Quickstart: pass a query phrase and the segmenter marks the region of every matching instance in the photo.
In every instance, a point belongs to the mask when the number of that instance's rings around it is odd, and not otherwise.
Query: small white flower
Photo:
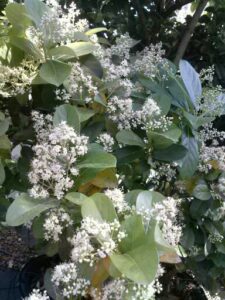
[[[104,134],[100,134],[97,138],[96,142],[102,145],[105,151],[108,152],[112,152],[114,143],[115,143],[113,137],[112,137],[107,133],[102,133]]]
[[[26,300],[49,300],[51,299],[47,296],[47,292],[45,290],[43,293],[39,290],[38,289],[34,289],[30,295],[27,297],[23,299]]]

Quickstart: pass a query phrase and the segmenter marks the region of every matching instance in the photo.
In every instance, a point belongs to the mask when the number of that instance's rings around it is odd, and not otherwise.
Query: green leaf
[[[11,149],[11,143],[7,136],[8,135],[1,135],[0,138],[0,149],[9,150]]]
[[[43,240],[44,238],[44,229],[43,225],[45,221],[46,216],[43,214],[41,214],[41,215],[35,218],[32,223],[32,232],[35,239]]]
[[[87,217],[91,217],[100,221],[101,223],[102,221],[113,222],[116,218],[117,220],[117,215],[114,207],[111,200],[105,195],[100,193],[96,193],[87,199],[84,200],[81,207],[81,211],[83,218]]]
[[[4,168],[0,159],[0,187],[2,185],[5,179],[5,173]]]
[[[68,64],[55,60],[49,60],[41,66],[39,73],[41,78],[49,83],[58,87],[59,86],[63,83],[70,74],[71,70],[71,66],[68,65]]]
[[[43,2],[40,0],[25,0],[24,3],[26,10],[31,19],[32,19],[37,26],[39,25],[44,14],[48,15],[49,11],[50,13],[50,8]]]
[[[43,248],[45,254],[49,257],[52,257],[59,253],[59,242],[49,242],[44,249]]]
[[[171,124],[166,131],[151,131],[147,132],[148,137],[153,144],[154,148],[159,149],[167,148],[168,147],[173,144],[178,143],[180,137],[182,132],[181,131],[175,124]]]
[[[86,42],[82,41],[80,42],[76,42],[67,44],[66,46],[72,50],[73,50],[74,54],[78,57],[90,54],[95,50],[95,47],[93,43],[89,42]]]
[[[142,76],[140,76],[139,79],[140,82],[143,86],[151,91],[151,95],[152,97],[157,103],[161,110],[162,114],[166,115],[169,111],[171,106],[172,98],[172,97],[164,87],[158,83],[149,78]]]
[[[158,223],[157,223],[155,227],[154,236],[158,251],[160,251],[160,253],[170,252],[176,252],[174,248],[167,242],[163,236]]]
[[[133,131],[129,130],[121,130],[121,131],[117,133],[116,138],[118,142],[124,144],[134,146],[139,146],[143,148],[145,147],[145,145],[141,138],[136,134]]]
[[[103,31],[107,31],[107,28],[103,27],[99,27],[97,28],[91,29],[85,32],[86,35],[92,35]]]
[[[87,168],[102,169],[111,168],[115,168],[116,166],[116,158],[111,154],[104,152],[91,151],[82,158],[77,165],[79,169]]]
[[[181,245],[185,247],[186,249],[190,249],[194,244],[195,240],[195,235],[193,229],[188,225],[187,224],[183,230],[182,236],[181,239]]]
[[[116,188],[118,185],[118,181],[116,175],[116,170],[113,168],[108,168],[98,173],[96,177],[90,182],[91,184],[102,189],[105,188]]]
[[[78,108],[76,108],[78,113],[79,117],[81,123],[86,121],[90,119],[91,117],[95,115],[95,111],[87,108],[76,107]]]
[[[53,299],[56,299],[56,289],[54,283],[52,281],[52,274],[54,270],[52,268],[48,268],[45,272],[44,277],[44,287],[47,292],[48,296],[49,296]]]
[[[53,117],[53,125],[55,126],[59,125],[62,121],[64,121],[70,126],[74,128],[76,132],[80,133],[80,123],[79,114],[75,106],[73,106],[69,104],[65,104],[57,107]]]
[[[81,193],[75,192],[69,192],[71,193],[67,193],[65,196],[65,200],[66,199],[71,202],[77,205],[82,205],[84,201],[84,200],[88,200],[89,199],[88,197]]]
[[[192,102],[187,91],[181,78],[179,78],[174,74],[171,73],[168,75],[169,77],[166,82],[167,87],[169,91],[173,98],[172,103],[174,105],[180,108],[184,108],[184,109],[189,111],[189,107],[192,111],[194,107]]]
[[[98,103],[104,106],[104,107],[108,106],[106,104],[105,98],[104,100],[104,96],[98,95],[97,94],[94,98],[94,102]]]
[[[22,30],[27,28],[32,25],[30,24],[32,23],[30,19],[27,15],[26,9],[25,8],[22,4],[14,3],[9,3],[5,9],[6,15],[10,23],[17,28],[21,29]]]
[[[11,44],[25,52],[27,54],[32,56],[37,59],[42,59],[42,54],[39,50],[32,42],[25,38],[19,37],[17,37],[13,36],[12,38],[11,36],[10,42]]]
[[[74,188],[77,189],[79,187],[88,183],[96,177],[100,172],[104,170],[105,169],[101,169],[97,168],[98,169],[90,168],[80,169],[79,175],[76,179]]]
[[[133,281],[137,283],[144,284],[150,284],[155,278],[157,272],[158,264],[158,257],[157,252],[155,247],[148,245],[143,245],[128,252],[124,254],[113,254],[110,258],[115,267],[123,274],[128,278]]]
[[[191,127],[195,129],[199,128],[198,127],[197,121],[198,117],[185,111],[183,111],[183,114],[185,118],[188,122]]]
[[[152,94],[152,98],[155,100],[158,105],[160,109],[162,114],[166,116],[169,111],[171,106],[172,100],[172,98],[170,94],[164,89],[160,89],[155,93]]]
[[[136,205],[136,200],[140,192],[144,191],[140,189],[136,189],[138,190],[133,190],[129,192],[126,194],[125,195],[125,201],[131,206]]]
[[[19,197],[15,199],[8,209],[6,216],[6,222],[8,226],[18,226],[24,224],[28,222],[37,216],[39,216],[42,212],[51,208],[57,207],[59,203],[58,201],[49,199],[37,199],[31,198],[28,194],[23,193]]]
[[[165,198],[165,196],[164,196],[158,192],[152,191],[143,191],[141,189],[137,196],[136,203],[136,208],[141,209],[141,207],[144,207],[146,209],[151,209],[152,205],[156,204],[157,203],[162,202]]]
[[[202,114],[204,115],[201,115],[197,117],[196,126],[198,128],[206,124],[208,124],[215,120],[215,117],[209,116]]]
[[[136,204],[136,210],[139,211],[143,211],[143,210],[150,213],[152,206],[153,195],[151,191],[144,191],[140,193],[139,193],[137,197]]]
[[[165,199],[165,197],[161,194],[157,192],[151,191],[143,191],[139,193],[136,200],[136,211],[139,212],[145,212],[146,216],[148,215],[149,219],[151,219],[152,218],[151,211],[153,205]],[[147,230],[149,226],[149,221],[145,221],[143,217],[144,226],[145,224],[145,229]]]
[[[6,117],[2,114],[2,116],[0,113],[0,136],[6,133],[9,127],[10,122],[8,118],[4,118]]]
[[[181,59],[179,63],[179,67],[181,76],[187,91],[191,99],[193,104],[196,104],[196,99],[201,97],[202,93],[202,87],[199,75],[188,61]]]
[[[175,144],[165,149],[161,149],[153,151],[153,157],[158,160],[168,162],[177,161],[184,158],[185,157],[187,153],[187,149],[184,146]]]
[[[180,174],[182,178],[188,178],[194,175],[195,172],[198,166],[199,160],[199,153],[197,140],[193,137],[188,135],[183,135],[182,140],[182,145],[187,149],[187,153],[186,154],[181,160],[181,167],[179,170]]]
[[[65,61],[72,59],[76,57],[76,55],[72,49],[66,46],[58,46],[54,48],[51,48],[48,52],[48,53],[52,58],[52,59],[56,60]]]
[[[142,221],[142,217],[139,215],[132,215],[128,217],[127,217],[121,225],[121,229],[125,231],[126,233],[126,237],[120,242],[119,247],[120,252],[123,253],[127,252],[140,246],[141,245],[146,243],[147,239]]]
[[[202,178],[200,181],[199,179],[199,181],[195,187],[193,191],[193,196],[200,200],[204,200],[202,201],[209,200],[211,198],[211,194],[207,184]]]

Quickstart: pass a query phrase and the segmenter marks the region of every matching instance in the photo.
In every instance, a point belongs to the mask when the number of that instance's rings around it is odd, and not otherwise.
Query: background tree
[[[82,12],[83,17],[87,18],[93,26],[105,26],[110,29],[111,34],[115,30],[121,33],[128,32],[135,39],[140,41],[136,49],[142,49],[152,43],[162,42],[168,58],[172,60],[176,57],[179,46],[191,23],[192,29],[189,35],[191,38],[186,45],[183,57],[190,61],[199,70],[203,67],[207,67],[211,65],[215,65],[216,73],[216,82],[225,86],[225,54],[224,50],[225,38],[225,23],[224,19],[225,9],[225,0],[210,1],[176,0],[112,0],[86,0],[88,1],[77,0],[76,2]],[[196,18],[193,23],[193,16],[188,15],[183,23],[179,22],[175,14],[187,4],[192,4],[193,15],[200,6],[200,8]],[[73,2],[73,0],[61,0],[62,4]],[[205,13],[201,13],[205,8]]]

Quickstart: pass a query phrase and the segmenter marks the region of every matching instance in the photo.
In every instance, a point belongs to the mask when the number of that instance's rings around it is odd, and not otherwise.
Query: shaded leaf
[[[144,148],[145,145],[141,138],[136,134],[133,131],[129,130],[122,130],[118,132],[116,136],[117,141],[120,143],[133,146],[139,146],[143,148]]]
[[[153,153],[154,158],[158,160],[170,162],[175,161],[177,161],[184,158],[187,154],[187,150],[184,146],[175,144],[167,148],[163,149],[154,150]]]

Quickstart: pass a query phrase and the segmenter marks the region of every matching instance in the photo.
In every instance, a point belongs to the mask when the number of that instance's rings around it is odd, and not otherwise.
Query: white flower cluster
[[[130,208],[126,201],[125,201],[123,192],[120,189],[116,188],[114,189],[109,189],[105,190],[105,194],[112,202],[114,206],[118,212],[118,213],[122,213],[127,212],[131,209]]]
[[[71,100],[71,95],[64,89],[58,89],[55,91],[56,99],[62,101],[66,103],[69,103],[70,98]]]
[[[218,232],[217,233],[211,234],[210,233],[208,237],[209,241],[213,244],[216,243],[220,243],[224,240],[224,236],[222,235]]]
[[[40,23],[37,28],[39,32],[44,43],[49,45],[56,44],[64,44],[76,40],[76,32],[85,32],[89,28],[89,24],[86,19],[82,19],[78,20],[80,13],[75,4],[76,3],[72,3],[68,6],[65,5],[62,9],[61,5],[55,0],[49,0],[45,3],[50,7],[42,17]]]
[[[168,164],[170,163],[161,163],[157,161],[151,163],[151,168],[149,172],[148,178],[146,179],[146,183],[151,183],[154,187],[158,187],[161,183],[165,181],[169,183],[173,180],[176,179],[177,169],[177,165],[174,163]]]
[[[161,44],[153,45],[139,53],[136,58],[131,56],[130,50],[137,42],[130,38],[129,34],[126,33],[117,38],[114,45],[109,48],[104,48],[97,44],[96,50],[94,53],[98,59],[99,59],[104,70],[104,80],[108,89],[110,93],[114,93],[118,89],[123,92],[125,98],[129,98],[133,89],[139,84],[133,83],[131,78],[138,72],[143,74],[147,76],[154,77],[157,73],[159,76],[159,65],[167,66],[167,62],[163,57],[165,53],[162,49]]]
[[[18,95],[23,94],[28,91],[29,91],[32,80],[33,80],[37,73],[36,72],[37,68],[34,64],[28,61],[22,61],[21,66],[15,67],[11,67],[5,66],[0,63],[0,96],[7,98]]]
[[[212,147],[208,147],[204,145],[201,149],[200,152],[200,160],[198,168],[200,169],[198,170],[207,174],[210,170],[214,169],[218,169],[222,171],[225,171],[225,146],[216,147],[210,146]]]
[[[71,64],[72,67],[70,75],[68,79],[68,93],[73,97],[77,98],[78,100],[82,100],[85,95],[85,102],[87,103],[94,99],[92,98],[98,94],[98,90],[93,80],[93,78],[88,70],[81,66],[80,62],[76,62]],[[85,94],[85,90],[87,93]]]
[[[211,117],[215,118],[215,117],[223,115],[225,111],[225,98],[223,94],[222,93],[222,89],[219,85],[217,87],[204,90],[202,96],[197,99],[196,108],[197,114],[202,115],[207,117]]]
[[[101,291],[101,300],[119,300],[123,299],[124,292],[126,291],[126,280],[122,279],[116,279],[111,281],[104,286]]]
[[[74,182],[71,176],[76,176],[80,173],[76,166],[77,159],[87,153],[88,149],[88,137],[84,136],[79,136],[72,127],[68,126],[64,121],[55,127],[52,126],[51,121],[51,117],[47,116],[45,117],[34,111],[33,115],[34,123],[34,127],[36,131],[38,143],[33,148],[35,155],[31,164],[31,170],[28,175],[30,181],[33,186],[30,191],[30,195],[35,198],[41,197],[45,198],[52,194],[59,199],[63,197],[65,192],[72,187]]]
[[[82,278],[79,277],[77,266],[73,263],[72,262],[68,263],[64,263],[56,266],[54,269],[52,276],[52,281],[61,295],[66,298],[69,299],[72,297],[80,296],[85,297],[87,293],[87,289],[88,289],[90,285],[90,281],[86,279]]]
[[[215,73],[215,66],[211,66],[206,69],[202,69],[199,75],[202,83],[204,82],[211,83],[213,82],[213,80]]]
[[[180,201],[171,197],[169,197],[165,199],[160,203],[156,203],[153,207],[151,211],[151,214],[154,219],[159,223],[164,239],[172,246],[174,246],[178,245],[180,239],[182,234],[182,226],[179,224],[178,219],[180,213],[179,210],[179,205]]]
[[[99,60],[104,70],[104,80],[109,89],[110,93],[117,89],[123,87],[126,97],[130,96],[133,86],[134,86],[129,77],[131,72],[130,64],[129,60],[130,56],[130,49],[134,42],[129,36],[128,34],[125,34],[116,39],[116,43],[109,48],[104,48],[99,45],[94,53]]]
[[[156,117],[160,115],[161,111],[159,107],[155,101],[150,97],[148,97],[145,102],[141,110],[136,111],[135,114],[135,118],[138,124],[142,124],[145,125],[146,123],[146,127],[149,127],[148,123],[152,121],[150,120],[155,120]]]
[[[139,72],[142,73],[149,78],[154,77],[159,74],[159,67],[160,65],[164,67],[164,68],[168,68],[168,66],[167,61],[163,58],[165,54],[165,52],[162,48],[162,43],[159,43],[155,45],[149,45],[151,46],[145,48],[142,52],[138,53],[136,59],[132,65],[132,72],[135,73]]]
[[[81,227],[77,231],[76,235],[70,239],[70,241],[73,247],[71,254],[71,258],[73,262],[77,263],[88,262],[92,267],[96,259],[103,258],[107,256],[112,254],[112,252],[116,251],[118,243],[123,239],[126,235],[124,231],[120,230],[120,223],[116,220],[110,223],[105,222],[101,222],[97,220],[90,217],[87,217],[82,220]]]
[[[101,134],[97,137],[96,142],[103,146],[103,149],[107,152],[112,152],[113,150],[113,146],[115,143],[113,138],[110,134],[106,133],[103,133]]]
[[[43,225],[44,231],[44,238],[47,240],[52,240],[57,243],[60,239],[61,234],[62,234],[64,229],[72,225],[73,223],[68,213],[62,208],[57,208],[59,209],[53,209],[49,211],[46,215],[46,217],[45,221]]]
[[[107,112],[109,116],[109,117],[113,122],[117,124],[119,130],[126,129],[131,129],[133,121],[133,117],[134,113],[133,109],[132,100],[131,98],[121,99],[120,99],[116,96],[114,96],[109,99],[107,106]]]
[[[167,131],[170,125],[171,127],[173,118],[171,117],[164,116],[154,117],[152,119],[150,115],[149,117],[149,121],[144,126],[144,128],[148,128],[146,129],[151,131],[158,130],[159,130],[163,132]]]
[[[209,291],[205,290],[203,286],[202,285],[202,289],[204,290],[205,295],[207,299],[208,300],[222,300],[222,299],[219,295],[218,293],[217,295],[217,293],[213,295],[212,294],[211,295]]]
[[[175,199],[171,197],[167,197],[166,199],[161,202],[163,203],[157,203],[154,205],[153,212],[152,212],[155,219],[155,220],[159,222],[163,236],[168,243],[172,246],[177,246],[180,240],[182,233],[182,226],[179,224],[178,219],[180,213],[179,210],[179,206],[180,200]]]
[[[147,209],[143,206],[144,207],[136,207],[136,213],[142,216],[143,224],[148,226],[149,222],[153,219],[158,223],[164,239],[172,246],[177,246],[180,240],[182,233],[182,227],[180,223],[181,215],[179,208],[180,200],[175,199],[171,197],[166,197],[163,201],[155,203],[152,207]]]
[[[209,144],[209,143],[214,146],[218,145],[220,142],[224,142],[225,140],[225,132],[223,131],[219,131],[215,128],[213,128],[213,123],[209,123],[205,125],[204,126],[200,131],[199,134],[199,140],[204,144]]]
[[[105,285],[103,287],[100,293],[100,299],[103,300],[122,300],[128,296],[130,300],[155,300],[155,295],[156,293],[160,293],[162,289],[162,285],[159,282],[159,278],[164,274],[164,270],[159,264],[159,266],[155,280],[150,284],[140,284],[134,283],[126,279],[120,278],[122,279],[116,279],[109,282]]]
[[[39,290],[38,289],[34,289],[30,295],[27,297],[23,299],[26,300],[49,300],[51,299],[47,296],[47,292],[45,290],[43,293]]]
[[[140,110],[133,110],[133,102],[131,98],[120,99],[116,96],[114,96],[109,99],[107,106],[107,111],[109,118],[115,123],[116,123],[119,130],[125,129],[129,129],[137,127],[139,125],[144,126],[144,128],[159,128],[166,129],[169,124],[165,117],[160,117],[160,109],[156,103],[152,98],[148,98],[145,102]],[[163,121],[166,120],[166,122]]]

